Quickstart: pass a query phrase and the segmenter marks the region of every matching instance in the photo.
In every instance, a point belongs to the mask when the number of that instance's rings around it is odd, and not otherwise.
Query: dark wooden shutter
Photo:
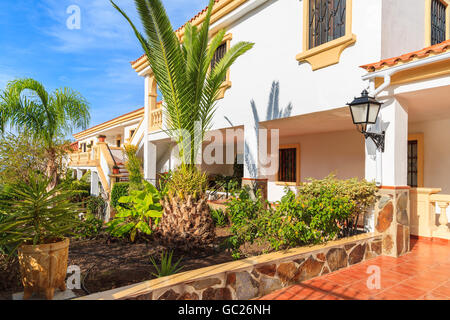
[[[446,40],[446,7],[441,1],[437,0],[432,0],[431,7],[431,46],[442,42]]]
[[[297,182],[297,177],[296,173],[297,169],[297,152],[296,148],[291,148],[287,149],[283,149],[279,150],[279,164],[278,181],[283,182]]]
[[[418,141],[414,140],[415,141],[408,141],[408,185],[411,187],[417,187],[418,185]]]
[[[222,58],[223,58],[227,51],[227,45],[228,44],[224,43],[218,47],[215,53],[211,62],[211,70],[213,70],[217,63],[219,63]]]
[[[325,43],[341,37],[345,35],[346,21],[346,0],[309,0],[309,47],[310,49]]]

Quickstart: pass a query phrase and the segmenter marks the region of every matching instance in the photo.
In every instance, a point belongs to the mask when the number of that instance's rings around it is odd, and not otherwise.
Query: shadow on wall
[[[290,101],[286,107],[280,109],[279,105],[280,89],[280,85],[279,81],[273,81],[269,97],[265,118],[261,120],[255,101],[252,99],[250,102],[254,123],[254,128],[256,137],[258,138],[259,123],[262,121],[266,121],[290,117],[293,109],[293,105]],[[250,176],[255,179],[258,178],[258,172],[255,157],[251,152],[245,152],[244,160],[249,172]],[[225,120],[233,127],[234,127],[233,123],[229,118],[225,116]],[[251,150],[249,147],[247,142],[245,142],[245,150]]]

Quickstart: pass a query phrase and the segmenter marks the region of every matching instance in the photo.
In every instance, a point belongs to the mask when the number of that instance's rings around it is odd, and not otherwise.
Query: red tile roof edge
[[[412,52],[398,56],[393,58],[385,59],[375,63],[372,63],[360,66],[361,68],[365,69],[369,72],[373,72],[386,66],[390,67],[394,66],[400,62],[405,62],[409,61],[414,58],[419,58],[419,59],[427,57],[430,54],[438,54],[446,52],[450,47],[450,39],[441,43]]]
[[[137,109],[133,111],[126,113],[112,119],[99,124],[77,133],[73,134],[74,136],[82,134],[82,133],[92,129],[103,125],[108,123],[109,122],[116,120],[120,118],[134,113],[137,112],[141,111],[145,109],[145,107],[144,107]]]

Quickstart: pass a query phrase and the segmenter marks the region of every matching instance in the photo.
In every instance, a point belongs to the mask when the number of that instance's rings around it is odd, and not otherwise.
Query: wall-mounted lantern
[[[361,95],[361,97],[355,98],[353,102],[348,103],[352,117],[353,122],[357,127],[358,131],[364,134],[365,138],[371,138],[375,144],[377,148],[382,152],[384,152],[385,142],[385,132],[379,133],[367,132],[367,125],[376,123],[378,116],[382,103],[378,102],[374,97],[370,97],[368,91],[364,90]]]

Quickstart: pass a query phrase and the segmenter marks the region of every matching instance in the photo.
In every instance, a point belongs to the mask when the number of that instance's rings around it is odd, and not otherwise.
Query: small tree
[[[129,173],[130,189],[133,190],[141,190],[143,187],[143,179],[144,179],[142,171],[142,161],[137,155],[138,150],[137,146],[131,145],[125,145],[124,149],[127,157],[127,160],[125,164],[127,169]]]
[[[18,180],[26,181],[28,178],[31,172],[41,173],[45,173],[46,167],[46,153],[44,148],[29,136],[23,133],[16,134],[8,133],[0,137],[0,183],[5,184],[11,183]]]
[[[0,132],[4,132],[7,125],[9,124],[11,128],[28,135],[40,143],[45,148],[47,161],[46,166],[46,175],[50,178],[49,189],[54,188],[57,182],[58,170],[58,152],[60,143],[58,141],[67,134],[71,133],[74,128],[86,129],[90,120],[89,105],[85,98],[79,93],[69,88],[57,89],[53,93],[49,93],[41,83],[33,79],[28,78],[11,81],[7,84],[6,89],[0,93]]]

